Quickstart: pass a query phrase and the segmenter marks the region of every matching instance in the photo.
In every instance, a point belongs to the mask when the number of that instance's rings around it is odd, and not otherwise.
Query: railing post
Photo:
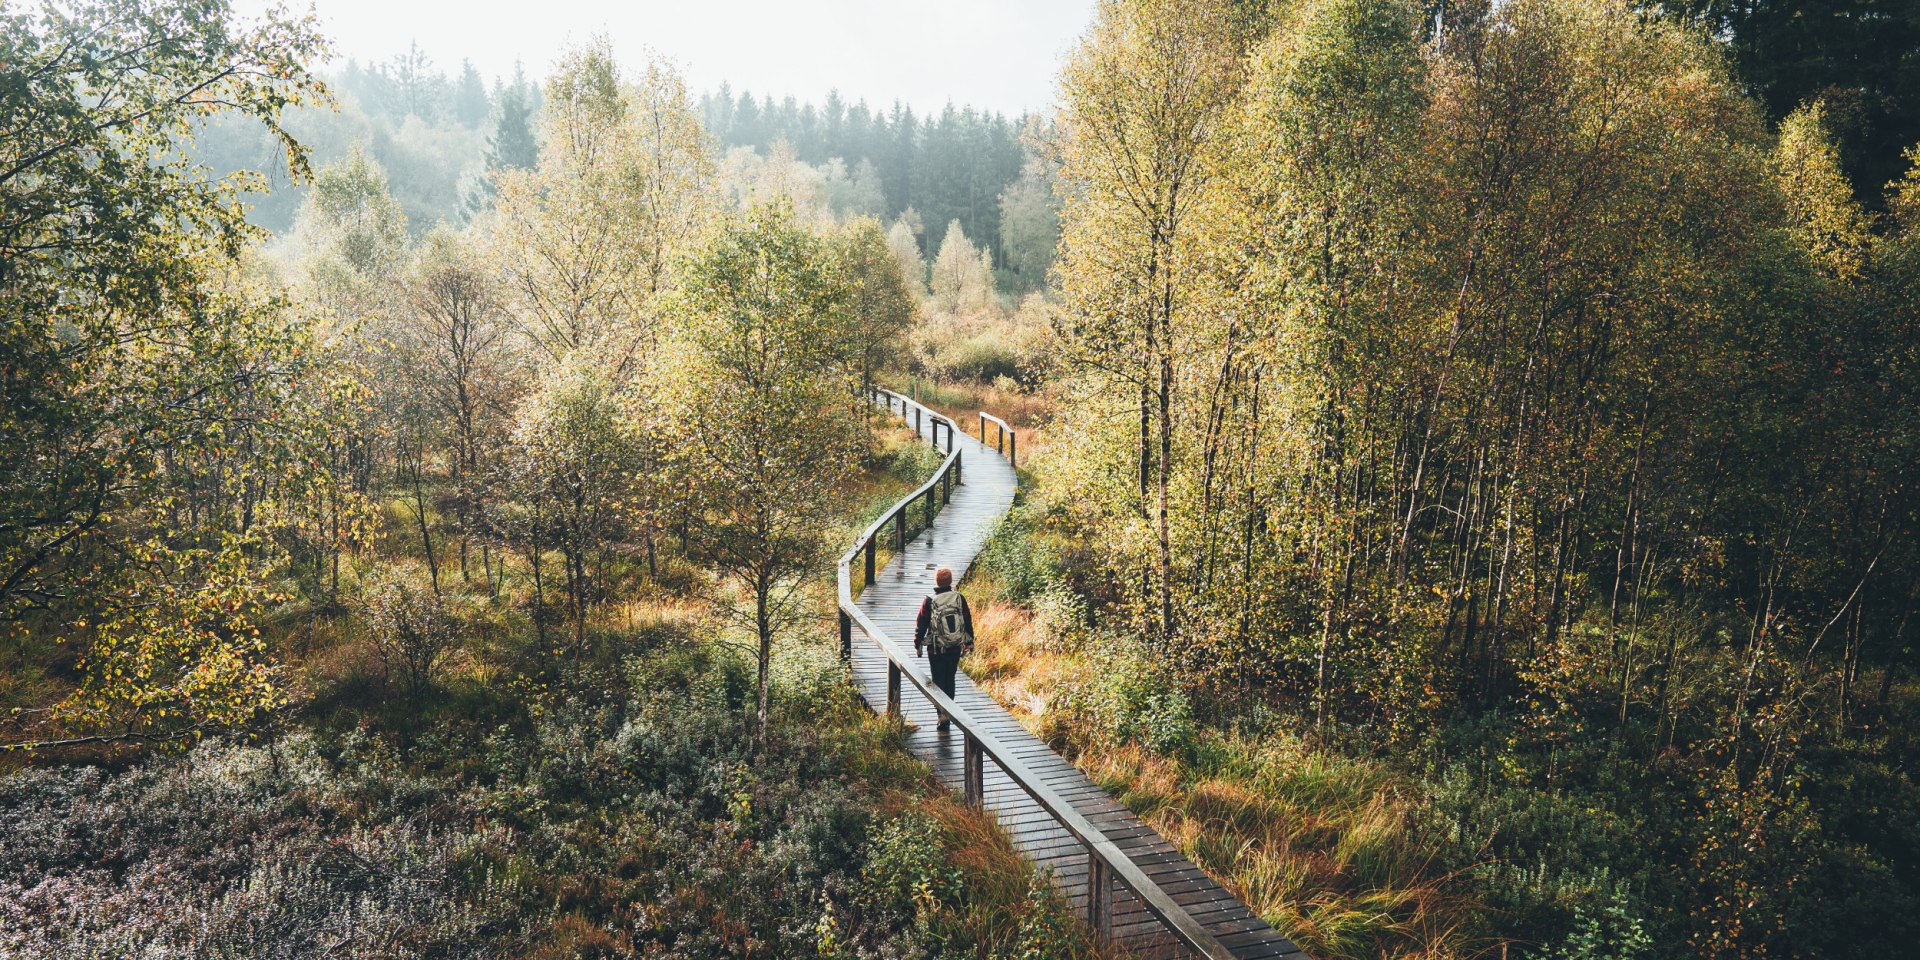
[[[851,661],[852,651],[853,619],[845,610],[840,610],[839,617],[841,656],[843,660]]]
[[[876,539],[870,536],[865,543],[865,584],[871,586],[876,582]]]
[[[1108,863],[1088,847],[1088,882],[1087,921],[1096,938],[1103,941],[1111,934],[1111,881]]]
[[[950,425],[946,433],[946,437],[945,452],[952,453],[954,442],[954,431]]]
[[[1017,433],[1010,432],[1008,436],[1008,457],[1010,465],[1017,467]]]
[[[922,413],[921,408],[917,407],[914,410],[914,428],[917,437],[923,432],[922,419]]]
[[[901,669],[898,663],[889,660],[888,667],[887,696],[887,716],[892,719],[898,719],[901,715]]]
[[[953,476],[951,471],[942,472],[941,479],[942,504],[945,505],[951,502]]]
[[[979,742],[970,732],[966,732],[964,744],[964,792],[967,805],[977,810],[984,806],[984,753]]]
[[[962,463],[965,455],[955,457],[952,471],[954,483],[963,485],[964,481],[962,474]]]
[[[933,528],[936,506],[935,492],[930,488],[924,496],[925,525],[929,531]]]
[[[978,424],[980,441],[984,444],[985,439],[986,419],[984,411],[978,413]]]
[[[906,535],[907,509],[904,504],[895,514],[895,528],[896,554],[904,554],[907,540]]]
[[[1005,455],[1005,443],[1006,431],[1004,427],[996,423],[996,452]]]

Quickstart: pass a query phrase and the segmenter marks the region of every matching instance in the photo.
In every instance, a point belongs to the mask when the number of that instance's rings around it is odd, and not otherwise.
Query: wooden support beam
[[[900,665],[890,661],[888,665],[887,692],[887,714],[889,718],[899,719],[901,715],[901,688],[902,678]]]
[[[971,733],[965,733],[963,778],[966,804],[975,809],[981,809],[984,803],[984,755],[979,742]]]
[[[1111,934],[1112,909],[1111,890],[1112,886],[1109,866],[1103,858],[1089,848],[1088,853],[1088,880],[1087,921],[1097,940],[1105,941]]]

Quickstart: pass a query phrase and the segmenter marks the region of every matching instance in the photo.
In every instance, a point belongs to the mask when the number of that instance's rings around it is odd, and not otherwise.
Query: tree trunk
[[[756,625],[758,633],[758,676],[757,681],[756,752],[764,752],[767,743],[770,707],[770,670],[773,634],[769,606],[769,597],[772,587],[770,579],[763,573],[756,583]]]

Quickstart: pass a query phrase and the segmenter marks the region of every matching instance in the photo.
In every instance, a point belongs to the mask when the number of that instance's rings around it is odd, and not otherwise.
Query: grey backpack
[[[973,644],[973,638],[968,628],[964,599],[958,591],[951,590],[934,594],[929,599],[930,607],[929,648],[936,653]]]

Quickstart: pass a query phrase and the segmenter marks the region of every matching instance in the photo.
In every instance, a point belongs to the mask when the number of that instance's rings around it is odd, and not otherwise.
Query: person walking
[[[959,659],[972,650],[974,639],[970,609],[964,596],[952,588],[953,572],[945,567],[936,570],[936,592],[924,599],[917,617],[915,632],[916,653],[927,658],[934,684],[950,698],[955,695],[955,679]],[[949,729],[950,719],[942,710],[937,729],[943,733]]]

